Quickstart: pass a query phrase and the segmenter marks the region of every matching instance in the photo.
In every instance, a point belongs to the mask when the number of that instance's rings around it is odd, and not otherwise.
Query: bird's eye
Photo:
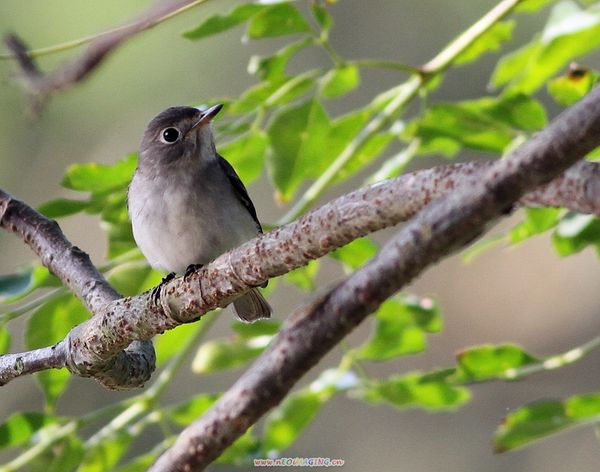
[[[179,138],[180,137],[180,133],[178,129],[171,127],[164,129],[161,133],[161,141],[167,144],[171,144],[176,142]]]

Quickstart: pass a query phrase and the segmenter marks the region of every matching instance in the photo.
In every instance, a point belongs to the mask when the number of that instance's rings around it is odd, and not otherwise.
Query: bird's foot
[[[192,274],[196,271],[203,267],[203,264],[190,264],[186,269],[184,276],[184,281]]]
[[[172,272],[163,277],[163,278],[158,286],[157,286],[152,290],[151,297],[155,304],[158,304],[160,297],[161,290],[164,284],[165,284],[174,279],[176,274]]]

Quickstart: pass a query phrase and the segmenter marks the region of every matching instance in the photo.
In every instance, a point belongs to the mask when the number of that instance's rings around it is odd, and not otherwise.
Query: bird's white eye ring
[[[168,127],[161,131],[160,135],[160,139],[162,143],[168,144],[172,144],[178,141],[181,135],[180,131],[176,128],[172,127]]]

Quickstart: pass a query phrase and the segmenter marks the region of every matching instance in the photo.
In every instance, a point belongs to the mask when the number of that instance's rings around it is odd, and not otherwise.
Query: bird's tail
[[[270,318],[272,309],[268,303],[257,289],[252,289],[241,297],[236,299],[233,303],[235,313],[240,320],[247,323],[261,319]]]

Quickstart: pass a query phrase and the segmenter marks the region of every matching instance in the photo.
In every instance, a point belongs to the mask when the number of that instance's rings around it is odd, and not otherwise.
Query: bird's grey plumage
[[[243,184],[230,164],[216,152],[209,122],[212,116],[206,116],[214,107],[207,112],[189,107],[172,107],[159,114],[148,125],[140,147],[139,163],[129,188],[128,204],[135,240],[149,262],[154,267],[173,272],[183,272],[190,264],[206,264],[224,252],[256,236],[262,231],[254,207]],[[257,289],[253,289],[233,302],[237,316],[244,321],[252,321],[270,316],[271,309]],[[164,130],[174,127],[180,134],[180,138],[171,144],[164,140]]]

